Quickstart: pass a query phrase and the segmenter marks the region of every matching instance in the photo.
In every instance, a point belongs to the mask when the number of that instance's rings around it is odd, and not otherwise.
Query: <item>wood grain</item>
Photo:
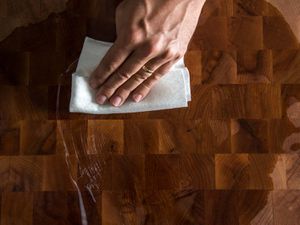
[[[86,225],[119,225],[123,224],[170,225],[299,225],[300,193],[300,112],[300,65],[299,34],[295,33],[297,25],[297,2],[287,1],[283,4],[276,0],[207,0],[185,57],[185,62],[191,73],[192,100],[187,108],[130,114],[92,115],[69,113],[71,74],[75,69],[85,35],[105,41],[114,41],[116,37],[115,24],[115,9],[121,1],[95,0],[57,0],[53,1],[35,0],[14,1],[0,0],[0,189],[1,208],[0,225],[57,225]],[[291,5],[293,10],[281,11]]]

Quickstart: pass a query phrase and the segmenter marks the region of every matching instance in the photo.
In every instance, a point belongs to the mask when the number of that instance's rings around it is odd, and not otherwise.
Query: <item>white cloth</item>
[[[188,103],[191,99],[190,88],[190,80],[189,73],[182,59],[175,64],[170,71],[170,72],[163,76],[153,88],[150,92],[148,96],[138,103],[135,102],[129,98],[122,106],[118,107],[112,106],[108,103],[100,105],[95,102],[95,91],[89,87],[88,78],[92,72],[96,67],[112,44],[112,43],[99,41],[86,37],[76,71],[72,76],[72,85],[70,106],[69,108],[70,112],[76,112],[94,114],[132,113],[133,112],[138,112],[187,107]]]

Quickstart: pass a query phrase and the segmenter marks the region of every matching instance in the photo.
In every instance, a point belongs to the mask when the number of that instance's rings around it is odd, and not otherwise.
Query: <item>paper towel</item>
[[[97,104],[95,100],[95,90],[89,87],[88,80],[90,75],[97,66],[105,54],[112,45],[112,43],[99,41],[86,37],[79,60],[76,72],[72,76],[71,99],[69,108],[70,112],[74,112],[96,114],[130,113],[148,111],[186,107],[191,99],[190,82],[189,70],[185,67],[183,59],[179,60],[166,75],[164,75],[152,89],[148,95],[142,101],[137,103],[129,98],[126,101],[122,106],[118,107],[111,106],[109,103],[102,105]]]

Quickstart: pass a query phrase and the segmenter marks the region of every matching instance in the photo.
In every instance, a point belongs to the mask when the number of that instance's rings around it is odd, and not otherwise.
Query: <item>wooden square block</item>
[[[191,154],[182,154],[180,158],[180,169],[181,177],[180,184],[182,189],[188,188],[195,189],[215,189],[215,168],[214,157],[213,155]]]
[[[65,119],[69,119],[70,117],[69,106],[71,95],[71,87],[69,86],[64,85],[62,86],[49,86],[48,89],[48,102],[47,100],[48,106],[48,119],[53,120],[58,119],[60,120]]]
[[[193,100],[189,103],[189,107],[187,108],[182,109],[178,112],[173,112],[175,113],[171,116],[165,117],[166,118],[172,118],[179,120],[183,118],[186,119],[204,119],[202,118],[211,119],[215,117],[213,117],[212,106],[212,94],[213,86],[211,85],[194,85],[191,90],[192,94],[192,98]]]
[[[286,154],[286,164],[287,188],[296,190],[294,189],[300,190],[300,154]]]
[[[288,118],[294,126],[299,128],[300,126],[300,125],[297,121],[297,119],[300,119],[300,84],[293,84],[289,85],[282,85],[281,91],[282,109],[284,117]]]
[[[115,153],[122,154],[124,151],[124,126],[122,120],[88,120],[88,149],[87,154],[100,154]]]
[[[233,17],[230,19],[229,26],[229,40],[231,44],[230,49],[245,50],[258,50],[263,49],[263,21],[261,16],[249,16],[245,17]]]
[[[274,191],[273,194],[273,204],[274,210],[273,208],[274,218],[274,225],[282,225],[280,224],[291,225],[298,224],[300,221],[300,216],[298,212],[300,211],[300,191],[298,190],[289,190],[285,191],[284,190],[280,191]]]
[[[204,224],[204,205],[203,192],[195,190],[190,191],[186,190],[161,190],[159,191],[153,191],[138,193],[125,191],[121,192],[103,192],[102,199],[102,224],[138,224],[142,221],[148,221],[149,224],[177,224],[179,220],[183,224],[188,224],[192,221],[195,224]]]
[[[285,119],[271,120],[270,125],[270,148],[272,152],[285,153],[299,153],[300,135],[300,130],[298,124],[300,124],[300,119],[296,118],[293,118],[289,119]]]
[[[1,224],[13,224],[32,225],[33,201],[33,193],[29,192],[7,192],[2,194],[1,209]]]
[[[145,188],[145,156],[141,154],[137,155],[113,155],[112,158],[112,189],[115,190],[134,190],[136,189],[141,190]]]
[[[140,194],[133,191],[120,191],[116,192],[108,191],[103,191],[102,194],[102,207],[101,205],[102,223],[100,223],[104,225],[113,224],[130,224],[134,225],[136,224],[140,224],[141,221],[145,221],[150,216],[148,210],[148,206],[144,201]]]
[[[43,156],[43,178],[41,190],[46,191],[74,191],[74,185],[72,180],[77,181],[77,170],[78,168],[77,161],[74,156],[56,155],[51,156]]]
[[[204,191],[204,219],[205,223],[202,224],[235,225],[240,225],[239,220],[237,198],[238,200],[238,194],[236,191],[230,190],[227,191],[223,190],[206,190],[208,191]]]
[[[280,118],[281,116],[280,89],[280,85],[251,84],[246,85],[225,85],[214,87],[212,95],[213,102],[212,103],[212,110],[214,118],[249,118],[253,119],[276,118]]]
[[[0,86],[0,120],[20,120],[25,119],[36,120],[47,119],[47,95],[48,97],[47,87],[43,86],[37,86],[33,87],[25,86]]]
[[[237,189],[241,190],[246,189],[260,189],[264,190],[281,189],[286,189],[286,174],[285,159],[282,155],[268,154],[248,154],[228,155],[224,155],[218,154],[215,159],[216,171],[216,189]]]
[[[30,55],[30,68],[29,84],[32,85],[56,85],[58,84],[60,75],[67,69],[68,65],[66,64],[65,53],[62,51],[55,51],[55,49],[46,49],[44,50],[40,50],[31,52]]]
[[[181,189],[179,190],[163,190],[150,192],[146,193],[145,200],[147,213],[149,218],[150,224],[178,224],[179,220],[183,224],[204,224],[204,203],[203,192],[198,190]]]
[[[17,155],[19,154],[20,142],[20,124],[19,122],[5,121],[1,120],[0,123],[0,155]]]
[[[257,225],[262,224],[269,225],[273,225],[274,218],[273,213],[273,205],[272,192],[265,190],[242,190],[237,192],[236,204],[238,208],[239,224],[250,224]]]
[[[252,51],[242,50],[243,51],[238,51],[237,55],[238,75],[238,83],[270,83],[273,79],[273,75],[272,52],[269,50],[263,50],[255,51],[257,50]]]
[[[158,190],[175,189],[180,187],[180,161],[180,156],[175,154],[157,155],[146,155],[145,160],[145,174],[146,190]]]
[[[125,120],[124,123],[124,138],[125,144],[124,153],[127,154],[147,154],[158,153],[159,151],[159,134],[158,132],[159,120]]]
[[[274,81],[283,84],[300,84],[300,51],[299,49],[295,50],[287,50],[283,49],[285,50],[272,50],[273,65],[274,77]]]
[[[199,25],[198,26],[195,32],[194,38],[193,39],[193,43],[198,46],[201,50],[224,50],[228,49],[229,45],[228,38],[228,18],[224,16],[215,16],[217,17],[212,17],[208,18],[205,22]]]
[[[37,157],[29,156],[17,156],[19,157],[15,157],[11,158],[11,168],[10,166],[11,171],[14,171],[10,181],[11,185],[10,184],[9,190],[16,192],[27,192],[40,191],[42,188],[43,176],[43,161],[42,157],[36,156]]]
[[[233,15],[233,0],[210,0],[208,1],[202,1],[205,3],[202,8],[202,15],[200,18],[200,23],[202,23],[202,20],[212,18],[210,17],[220,16],[229,17]]]
[[[0,188],[1,194],[4,191],[8,190],[10,185],[10,157],[4,156],[0,156],[0,177],[2,181],[0,184]]]
[[[233,153],[266,153],[271,151],[270,147],[269,132],[269,124],[267,120],[254,120],[238,119],[231,121],[231,131],[232,135],[231,140],[231,149]]]
[[[64,153],[71,154],[78,154],[79,158],[81,158],[87,155],[89,151],[88,148],[88,144],[87,140],[88,136],[88,122],[85,120],[58,120],[57,123],[57,143],[56,147],[57,151],[55,151],[59,154],[66,154]]]
[[[85,156],[80,156],[77,162],[78,166],[77,179],[80,190],[87,191],[94,195],[98,195],[102,190],[112,190],[112,159],[111,155],[87,155]]]
[[[34,121],[26,120],[21,122],[21,153],[25,155],[45,155],[54,154],[56,149],[56,121]]]
[[[234,16],[259,16],[268,15],[268,5],[267,1],[263,0],[233,0],[234,4]]]
[[[159,135],[159,154],[167,154],[188,153],[197,152],[199,144],[201,141],[201,134],[199,131],[199,127],[202,121],[190,120],[179,121],[165,120],[159,120],[159,127],[158,131]]]
[[[77,192],[34,192],[33,211],[33,225],[45,224],[46,225],[58,225],[62,223],[62,220],[65,225],[77,224],[81,224],[81,217],[80,210],[78,202],[79,200],[77,196]]]
[[[265,16],[267,17],[263,17],[263,36],[264,48],[271,49],[283,50],[292,49],[299,49],[299,44],[297,39],[293,33],[289,26],[286,22],[283,17],[279,16]]]
[[[230,134],[229,121],[215,120],[185,120],[181,121],[161,120],[160,122],[159,137],[159,141],[160,145],[159,152],[162,154],[183,153],[182,154],[190,153],[209,154],[218,152],[219,153],[230,152]]]
[[[201,144],[199,150],[198,148],[198,153],[204,153],[208,154],[215,153],[226,153],[230,152],[230,121],[228,120],[215,120],[217,119],[207,120],[203,119],[202,124],[199,129],[198,132],[203,134],[203,138],[201,138]]]
[[[202,83],[205,84],[229,84],[236,83],[237,81],[237,71],[236,54],[234,51],[228,52],[230,51],[202,51]]]

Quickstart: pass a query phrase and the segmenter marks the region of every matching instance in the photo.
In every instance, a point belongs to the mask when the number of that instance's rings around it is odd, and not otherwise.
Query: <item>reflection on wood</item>
[[[1,225],[20,224],[25,225],[58,224],[107,225],[135,224],[168,225],[182,224],[189,225],[294,225],[299,224],[300,197],[300,51],[294,24],[289,25],[296,14],[294,9],[288,14],[284,5],[291,7],[293,0],[280,4],[279,0],[207,0],[194,36],[184,59],[191,73],[192,99],[188,108],[121,115],[92,115],[72,114],[68,112],[71,75],[81,50],[85,35],[112,42],[115,37],[114,18],[115,8],[120,1],[92,0],[19,1],[0,0],[0,43],[0,173]],[[61,77],[71,63],[72,70]]]

